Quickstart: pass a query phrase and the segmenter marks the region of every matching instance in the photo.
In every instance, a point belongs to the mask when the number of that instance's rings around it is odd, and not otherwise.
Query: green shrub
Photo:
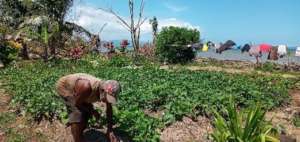
[[[184,63],[190,61],[195,58],[196,54],[196,50],[195,52],[191,47],[187,47],[188,44],[199,42],[200,36],[200,32],[195,29],[191,29],[171,26],[172,27],[167,27],[163,28],[161,32],[158,34],[156,44],[157,48],[156,46],[155,52],[161,61],[165,61],[171,63]]]
[[[0,40],[0,61],[1,61],[5,64],[7,64],[16,59],[18,54],[19,48],[20,48],[18,44],[14,42],[10,41],[11,42],[3,41]]]
[[[300,113],[295,113],[297,114],[294,114],[293,118],[293,122],[294,126],[299,127],[300,129]]]
[[[262,65],[262,66],[255,68],[258,70],[269,72],[272,72],[276,70],[276,64],[275,63],[267,62],[263,64]]]
[[[227,107],[225,111],[226,117],[222,117],[219,113],[215,111],[215,121],[214,119],[215,130],[212,135],[214,141],[219,142],[275,142],[279,142],[279,132],[272,126],[271,122],[268,122],[264,119],[266,111],[261,108],[260,105],[256,105],[252,106],[249,110],[239,112],[236,107],[231,100],[230,103]]]

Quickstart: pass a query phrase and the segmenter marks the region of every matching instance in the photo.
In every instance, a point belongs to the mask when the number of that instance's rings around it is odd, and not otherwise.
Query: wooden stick
[[[113,128],[113,117],[112,119],[113,115],[112,105],[110,103],[106,103],[106,110],[107,124],[108,122],[107,127],[107,132],[112,132]]]
[[[119,142],[119,139],[114,135],[113,128],[113,113],[112,104],[108,103],[106,103],[107,107],[106,109],[107,121],[108,125],[107,126],[107,137],[109,141],[110,142]]]

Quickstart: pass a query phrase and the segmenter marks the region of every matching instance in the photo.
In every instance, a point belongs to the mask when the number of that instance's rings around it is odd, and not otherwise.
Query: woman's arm
[[[113,130],[113,115],[112,104],[108,103],[106,103],[106,110],[107,124],[108,122],[107,127],[107,136],[110,142],[119,142],[118,138],[114,135]]]
[[[106,108],[107,106],[106,110],[107,124],[108,122],[107,126],[107,130],[109,131],[112,131],[113,129],[113,117],[112,119],[113,115],[112,105],[110,103],[106,103]]]

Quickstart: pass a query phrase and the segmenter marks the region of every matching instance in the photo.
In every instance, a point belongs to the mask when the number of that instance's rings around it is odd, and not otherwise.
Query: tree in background
[[[153,44],[154,46],[156,41],[158,29],[158,22],[156,17],[154,15],[153,19],[150,19],[149,22],[152,26],[153,41],[152,45]]]
[[[46,36],[48,40],[42,40],[43,42],[47,41],[47,47],[50,46],[50,53],[55,56],[55,48],[63,46],[62,39],[62,33],[66,28],[64,21],[67,13],[70,7],[72,6],[73,0],[21,0],[23,1],[17,0],[0,0],[0,8],[1,24],[9,26],[10,28],[14,30],[12,33],[16,34],[18,38],[24,38],[17,35],[23,35],[20,33],[37,30],[38,28],[40,32],[42,28],[44,31],[38,33],[41,35],[46,35],[41,33],[46,33],[45,27],[47,27],[47,33],[51,33],[52,36]],[[40,21],[36,19],[42,18],[40,17],[44,17],[41,19],[47,19],[46,26],[44,21],[42,24],[34,23],[35,22]],[[48,48],[47,48],[44,56],[48,58]],[[22,34],[25,35],[32,35],[32,33],[28,34]],[[29,29],[29,27],[34,29],[35,30]]]
[[[162,62],[175,63],[184,63],[190,61],[195,58],[196,54],[196,53],[191,46],[188,46],[189,44],[198,43],[200,38],[200,33],[198,30],[171,26],[172,27],[164,27],[157,37],[155,53],[159,58]]]
[[[119,20],[120,24],[126,28],[130,33],[131,35],[132,45],[134,49],[135,53],[136,56],[138,52],[139,51],[140,43],[140,33],[141,28],[140,28],[147,19],[143,17],[144,8],[144,4],[145,4],[144,0],[141,0],[141,2],[139,8],[138,20],[136,22],[134,17],[135,13],[134,8],[134,0],[128,0],[130,16],[130,20],[129,22],[123,18],[114,11],[111,9],[107,10],[105,9],[101,9],[108,12],[112,14]]]
[[[32,8],[34,7],[29,4],[30,2],[25,1],[13,0],[0,0],[0,20],[2,25],[14,29],[18,27],[20,23],[21,23],[24,21],[25,17],[31,14],[30,8]]]
[[[0,29],[6,29],[6,32],[1,33],[4,37],[8,37],[5,39],[11,42],[17,42],[23,44],[19,47],[23,48],[20,50],[22,54],[20,54],[23,59],[29,59],[27,50],[28,52],[27,46],[24,40],[25,39],[18,38],[14,38],[14,36],[13,36],[18,30],[19,25],[25,21],[27,16],[32,15],[33,12],[32,9],[35,8],[30,2],[29,0],[24,1],[14,0],[0,0]]]
[[[50,22],[52,21],[57,22],[58,28],[57,32],[53,33],[53,34],[49,40],[50,53],[53,55],[55,55],[56,51],[56,47],[60,47],[63,46],[62,39],[62,32],[63,32],[65,28],[64,23],[65,18],[69,10],[73,3],[73,0],[35,0],[35,2],[38,6],[39,4],[39,9],[42,15],[45,15],[50,18]]]

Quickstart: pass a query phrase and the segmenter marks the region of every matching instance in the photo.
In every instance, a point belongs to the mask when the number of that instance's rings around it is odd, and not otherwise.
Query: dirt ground
[[[209,138],[210,133],[213,131],[213,128],[211,124],[209,119],[201,116],[200,115],[197,119],[197,121],[193,121],[193,120],[187,117],[184,117],[182,121],[176,122],[170,126],[165,129],[161,134],[161,138],[160,138],[162,142],[196,142],[194,141],[201,142],[208,142],[210,141]]]
[[[273,125],[282,128],[283,133],[291,137],[292,138],[296,139],[297,142],[300,142],[300,128],[293,125],[293,119],[294,115],[300,112],[300,90],[296,89],[298,90],[291,90],[289,93],[292,99],[291,101],[292,101],[290,105],[286,107],[277,109],[267,113],[266,115],[266,119],[268,120],[272,120]]]

